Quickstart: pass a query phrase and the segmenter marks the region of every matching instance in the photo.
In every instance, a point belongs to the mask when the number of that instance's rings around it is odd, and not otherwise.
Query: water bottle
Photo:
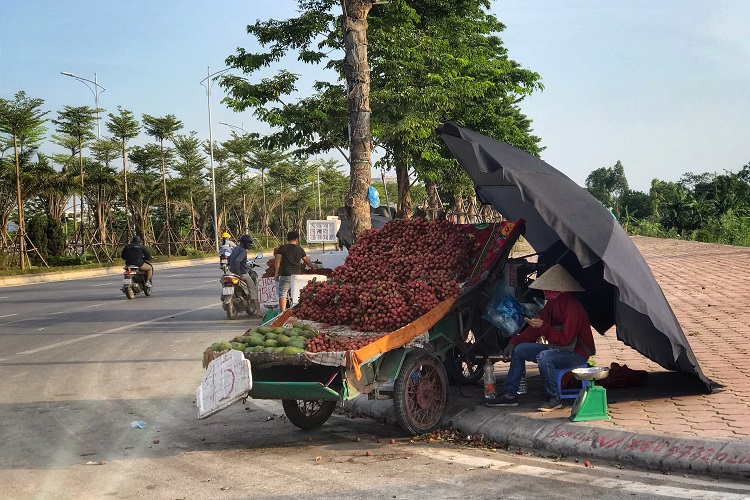
[[[527,388],[526,373],[525,366],[520,380],[518,391],[517,389],[517,394],[521,395],[527,393]]]
[[[484,366],[484,396],[486,400],[493,400],[497,397],[496,384],[496,378],[494,372],[494,364],[488,359],[487,359]]]

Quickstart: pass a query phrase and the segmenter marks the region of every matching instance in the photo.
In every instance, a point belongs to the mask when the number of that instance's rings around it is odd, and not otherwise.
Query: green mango
[[[246,346],[244,344],[237,342],[231,342],[230,345],[231,345],[231,349],[243,351],[243,353]]]
[[[240,343],[244,343],[246,339],[245,336],[235,336],[232,341],[235,342]]]
[[[277,338],[276,340],[279,346],[286,346],[289,341],[290,341],[290,337],[284,334],[280,334]]]
[[[304,342],[296,341],[291,341],[286,345],[289,347],[295,347],[304,350],[306,349],[306,345]]]
[[[221,350],[221,342],[214,342],[211,346],[211,351],[216,352]]]
[[[233,349],[232,348],[232,344],[231,346],[230,342],[223,342],[219,343],[219,349],[220,351]]]
[[[279,335],[273,332],[269,332],[264,335],[266,340],[276,340],[278,336]]]
[[[268,353],[275,353],[276,347],[265,347],[264,349],[263,347],[263,352]]]
[[[286,332],[287,330],[286,328],[282,327],[277,327],[273,330],[278,336],[278,334],[282,334]]]
[[[249,336],[245,343],[250,346],[253,347],[258,346],[262,346],[265,341],[265,337],[258,335]]]
[[[315,338],[318,334],[318,333],[312,330],[304,330],[304,337],[310,339]]]
[[[277,353],[281,353],[287,348],[282,346],[280,347],[276,347],[274,352]]]
[[[269,339],[264,342],[264,347],[274,347],[272,348],[278,347],[276,340],[270,339]]]
[[[292,346],[286,346],[282,352],[282,353],[286,355],[294,355],[299,354],[305,352],[305,350]]]
[[[265,334],[273,331],[273,329],[269,327],[265,326],[258,326],[257,329],[258,333],[263,334]]]

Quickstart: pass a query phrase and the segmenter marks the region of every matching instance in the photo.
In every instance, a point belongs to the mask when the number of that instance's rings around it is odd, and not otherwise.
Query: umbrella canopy
[[[589,315],[593,327],[602,334],[616,324],[616,337],[666,369],[687,373],[699,377],[711,391],[714,383],[704,375],[673,312],[645,260],[635,245],[610,212],[592,195],[563,174],[537,157],[519,149],[450,122],[438,126],[437,131],[474,183],[478,199],[511,220],[523,218],[526,222],[525,238],[538,254],[540,263],[560,263],[579,281],[586,291],[582,293],[581,300]]]

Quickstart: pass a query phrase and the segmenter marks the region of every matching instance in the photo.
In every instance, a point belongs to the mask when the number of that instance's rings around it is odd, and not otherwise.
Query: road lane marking
[[[94,287],[105,286],[114,285],[117,283],[115,282],[109,282],[111,283],[94,284],[89,286]]]
[[[747,493],[735,494],[722,491],[710,491],[665,485],[656,485],[644,478],[642,482],[610,477],[594,477],[589,474],[578,473],[571,470],[561,470],[521,464],[517,465],[510,462],[466,455],[451,451],[428,449],[426,450],[415,450],[415,454],[443,461],[458,463],[479,468],[494,468],[498,473],[509,474],[515,474],[575,484],[583,484],[604,489],[629,492],[634,495],[662,495],[677,498],[696,498],[714,500],[736,499],[741,500],[749,498]],[[707,486],[705,482],[695,480],[696,486]]]
[[[185,273],[179,273],[181,274],[166,275],[161,278],[169,278],[180,277],[185,275]]]
[[[178,289],[177,291],[184,291],[193,289],[204,288],[208,286],[209,285],[195,285],[190,287]]]
[[[0,299],[6,299],[9,297],[5,296],[1,296],[3,297],[0,297]]]
[[[69,309],[62,311],[51,313],[48,315],[57,315],[72,312],[80,311],[86,309],[98,307],[99,307],[106,304],[104,303],[100,303],[96,304],[85,306]]]
[[[16,355],[24,355],[33,354],[65,346],[82,341],[121,331],[130,328],[134,328],[140,326],[191,313],[197,311],[213,307],[217,307],[215,303],[186,311],[184,311],[165,315],[151,320],[130,324],[96,333],[87,335],[82,337],[61,342],[17,353]]]
[[[0,318],[2,318],[16,316],[19,314],[17,313],[11,313],[13,314],[8,314],[0,316]]]

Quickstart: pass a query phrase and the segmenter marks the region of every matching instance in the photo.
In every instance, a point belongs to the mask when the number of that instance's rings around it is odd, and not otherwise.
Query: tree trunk
[[[163,226],[163,230],[166,234],[167,252],[171,258],[171,238],[170,236],[171,230],[169,209],[166,178],[166,173],[163,143],[163,139],[160,140],[161,160],[161,167],[164,202],[164,214],[165,218]]]
[[[126,222],[126,229],[130,234],[131,228],[129,213],[128,188],[127,176],[126,161],[126,144],[123,136],[122,143],[123,171],[124,195],[124,203]]]
[[[452,210],[456,217],[456,223],[461,224],[466,223],[466,217],[463,200],[460,195],[455,195]]]
[[[16,181],[16,189],[19,224],[17,232],[17,237],[19,241],[20,263],[21,272],[23,272],[25,268],[25,230],[23,204],[21,193],[20,164],[20,161],[17,142],[17,137],[14,133],[13,137],[15,161]]]
[[[437,188],[437,182],[430,180],[425,180],[425,187],[427,195],[427,202],[429,217],[432,220],[442,219],[444,216],[444,210]]]
[[[349,111],[350,169],[350,186],[345,203],[350,221],[350,228],[355,241],[358,235],[371,227],[370,211],[367,196],[371,178],[371,137],[369,96],[370,92],[370,80],[367,50],[367,17],[372,5],[372,0],[341,0],[344,17],[345,69],[347,83]]]
[[[396,218],[408,220],[411,219],[412,213],[412,201],[410,193],[410,180],[408,174],[408,166],[398,163],[396,165],[396,171],[398,192],[397,211]]]

